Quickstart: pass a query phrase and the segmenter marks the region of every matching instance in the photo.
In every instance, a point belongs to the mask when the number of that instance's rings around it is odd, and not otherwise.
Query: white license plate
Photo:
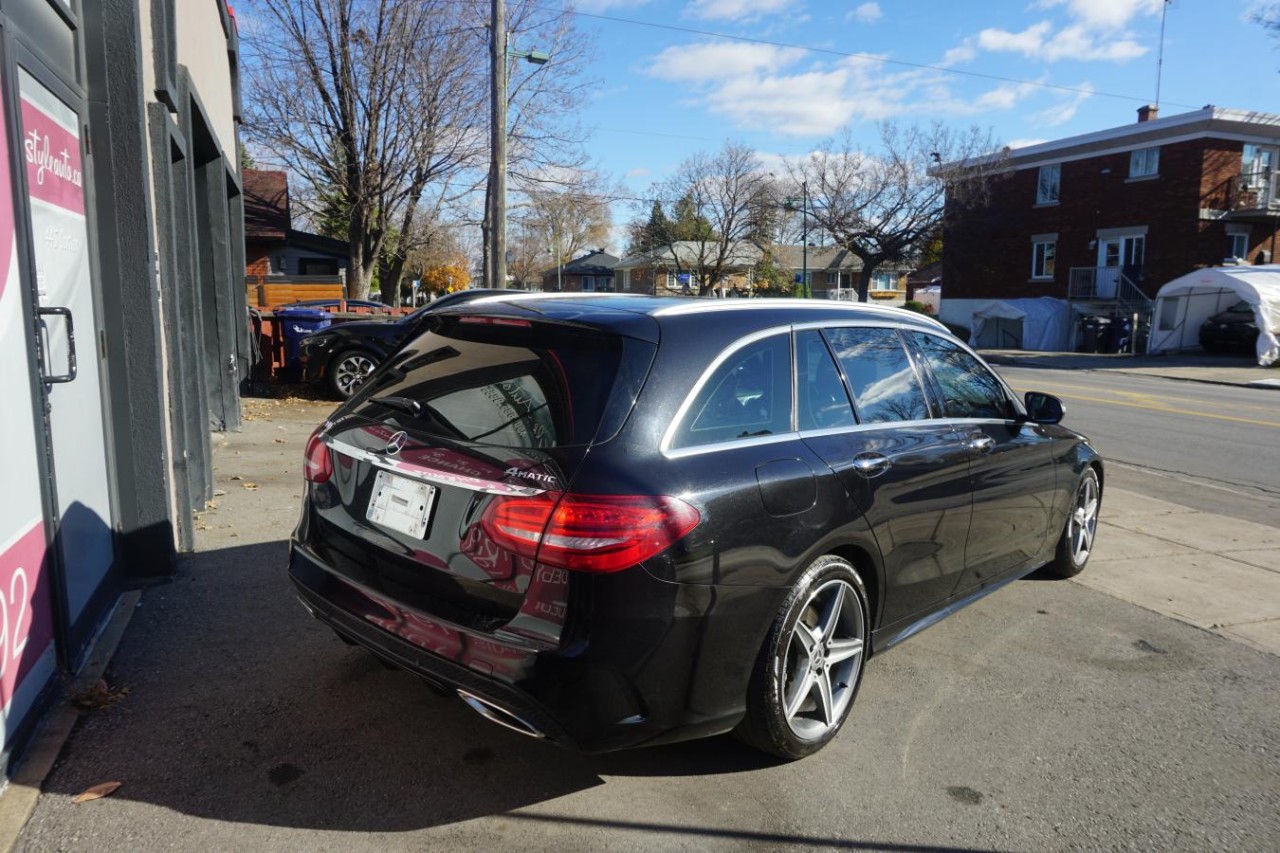
[[[381,526],[418,538],[423,538],[427,530],[437,490],[434,486],[384,471],[378,471],[366,516],[367,520]]]

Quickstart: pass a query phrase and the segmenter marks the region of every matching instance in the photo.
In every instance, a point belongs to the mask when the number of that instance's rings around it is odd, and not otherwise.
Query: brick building
[[[1275,251],[1280,220],[1275,168],[1280,144],[1280,115],[1208,107],[1192,112],[1159,119],[1153,106],[1139,109],[1137,123],[1005,152],[1009,168],[996,178],[984,203],[963,205],[949,200],[944,229],[943,279],[947,285],[940,316],[948,322],[967,327],[976,306],[993,299],[1048,296],[1072,300],[1082,311],[1149,311],[1149,302],[1161,285],[1196,268],[1232,263],[1269,263]]]
[[[615,288],[615,280],[614,269],[621,259],[598,248],[589,252],[558,267],[554,267],[542,273],[542,286],[544,291],[553,292],[613,292]]]

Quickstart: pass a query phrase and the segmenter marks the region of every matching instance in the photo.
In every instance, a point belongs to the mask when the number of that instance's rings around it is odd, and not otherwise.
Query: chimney
[[[1148,121],[1155,120],[1158,116],[1159,109],[1157,105],[1148,104],[1137,109],[1139,123],[1143,123]]]

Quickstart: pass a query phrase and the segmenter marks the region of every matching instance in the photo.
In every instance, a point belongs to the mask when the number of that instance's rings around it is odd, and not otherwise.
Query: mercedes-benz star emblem
[[[408,437],[406,431],[398,431],[390,437],[383,451],[384,455],[394,455],[399,453],[407,443]]]

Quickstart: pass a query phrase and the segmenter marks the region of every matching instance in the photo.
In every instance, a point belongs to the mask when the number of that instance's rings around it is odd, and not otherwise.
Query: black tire
[[[346,400],[358,389],[365,379],[379,364],[379,357],[363,348],[349,348],[338,353],[330,360],[326,373],[326,383],[330,392],[339,400]]]
[[[838,734],[852,707],[862,680],[870,634],[870,614],[863,582],[849,562],[833,554],[818,558],[802,575],[781,606],[762,647],[748,687],[747,714],[734,732],[739,739],[762,751],[787,760],[799,759],[817,752]],[[797,624],[803,619],[810,631],[823,628],[818,606],[838,588],[843,596],[823,653],[809,654],[800,646],[796,646]],[[860,651],[836,661],[835,656],[849,650],[853,634],[860,635]],[[804,677],[796,673],[810,673],[826,664],[825,675],[810,675],[814,686],[806,691]],[[825,696],[818,679],[826,677],[828,685]],[[787,698],[798,708],[788,715]],[[806,633],[817,647],[821,641]],[[799,666],[801,655],[806,665]]]
[[[1093,550],[1101,501],[1101,487],[1094,467],[1086,467],[1077,484],[1064,528],[1058,543],[1055,558],[1045,567],[1045,571],[1052,576],[1065,579],[1076,576],[1083,571]],[[1093,504],[1091,511],[1088,506],[1091,494]]]

